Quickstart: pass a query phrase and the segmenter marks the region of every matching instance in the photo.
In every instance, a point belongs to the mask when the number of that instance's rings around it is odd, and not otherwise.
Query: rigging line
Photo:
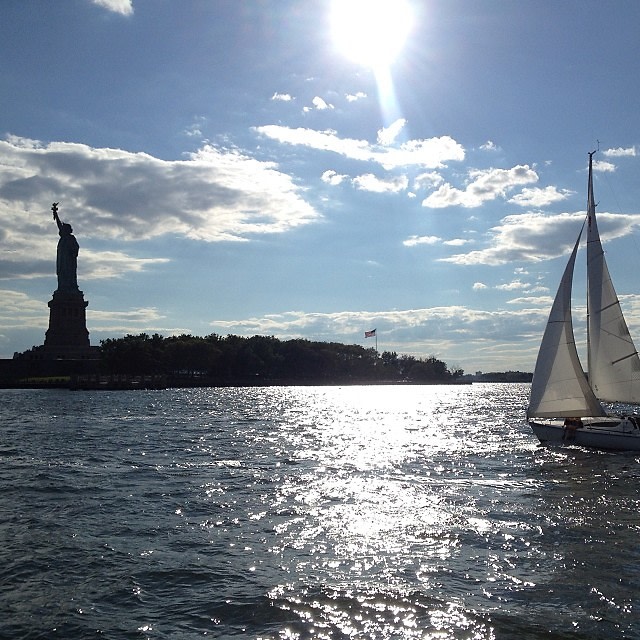
[[[616,333],[612,333],[614,332],[606,330],[603,328],[600,329],[601,333],[603,333],[610,337],[612,337],[624,342],[633,344],[633,341],[629,333],[627,333],[628,338],[630,339],[625,339],[625,337]]]
[[[639,352],[635,351],[634,352],[612,361],[611,364],[613,365],[617,364],[617,363],[632,357],[635,355],[639,354],[637,353]]]
[[[604,312],[605,311],[619,304],[619,300],[617,298],[614,302],[606,306],[601,308],[598,310],[592,310],[589,312],[593,315]]]

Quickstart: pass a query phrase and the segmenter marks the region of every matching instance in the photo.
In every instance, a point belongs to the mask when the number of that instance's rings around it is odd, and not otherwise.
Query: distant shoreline
[[[226,388],[237,387],[241,388],[264,387],[305,387],[316,386],[320,387],[351,386],[464,386],[473,384],[492,383],[509,384],[530,382],[526,380],[507,380],[498,376],[494,379],[468,379],[419,381],[399,380],[328,380],[324,381],[310,380],[217,380],[205,378],[181,379],[164,376],[145,376],[113,375],[111,376],[53,376],[49,378],[37,378],[8,381],[0,381],[0,389],[57,389],[82,390],[157,390],[185,388]]]
[[[0,388],[7,389],[59,389],[82,390],[117,390],[189,388],[228,388],[233,387],[250,388],[254,387],[339,386],[400,386],[471,385],[471,381],[462,380],[424,381],[403,381],[341,380],[316,381],[312,380],[214,380],[205,378],[177,379],[164,376],[115,376],[65,376],[16,380],[0,382]]]

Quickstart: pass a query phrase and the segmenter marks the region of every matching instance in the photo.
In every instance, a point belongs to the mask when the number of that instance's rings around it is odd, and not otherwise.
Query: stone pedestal
[[[46,332],[43,350],[45,357],[53,359],[88,359],[95,358],[97,348],[90,346],[89,335],[86,325],[86,309],[88,302],[84,300],[83,292],[79,290],[72,292],[63,292],[56,290],[48,304],[50,311],[49,327]]]

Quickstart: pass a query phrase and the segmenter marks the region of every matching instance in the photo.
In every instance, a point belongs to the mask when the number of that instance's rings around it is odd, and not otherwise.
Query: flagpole
[[[375,347],[376,355],[378,355],[378,347],[377,332],[377,328],[372,329],[374,330],[365,331],[364,334],[365,339],[371,337],[375,337]]]

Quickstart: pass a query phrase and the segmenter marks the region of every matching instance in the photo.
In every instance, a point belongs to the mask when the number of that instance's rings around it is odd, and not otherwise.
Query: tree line
[[[101,368],[105,373],[135,375],[164,375],[174,378],[200,380],[215,384],[275,384],[279,383],[324,384],[359,382],[452,382],[462,377],[464,372],[460,369],[450,370],[446,363],[433,356],[422,358],[386,351],[380,354],[373,348],[330,342],[311,341],[304,339],[280,340],[272,336],[245,337],[234,335],[224,337],[214,334],[204,337],[185,335],[166,337],[142,333],[101,341]]]

